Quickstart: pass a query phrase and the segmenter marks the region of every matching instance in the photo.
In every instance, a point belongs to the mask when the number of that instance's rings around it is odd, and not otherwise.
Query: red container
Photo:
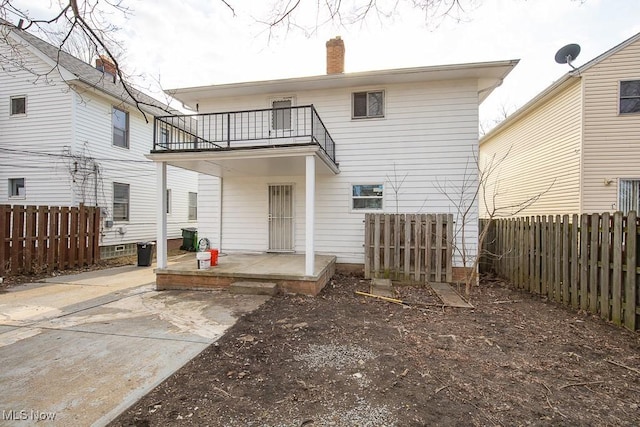
[[[210,249],[211,259],[211,264],[210,264],[212,267],[217,265],[218,261],[218,256],[219,252],[218,249]]]

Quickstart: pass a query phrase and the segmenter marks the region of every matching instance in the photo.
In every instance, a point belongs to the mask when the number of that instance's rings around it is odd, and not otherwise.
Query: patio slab
[[[315,255],[314,274],[310,276],[305,276],[305,255],[291,254],[236,254],[220,255],[217,266],[206,269],[198,269],[195,254],[189,259],[156,271],[156,286],[157,290],[180,289],[214,289],[227,288],[235,281],[246,281],[275,282],[280,290],[285,292],[312,295],[317,295],[335,273],[336,256],[327,255]]]

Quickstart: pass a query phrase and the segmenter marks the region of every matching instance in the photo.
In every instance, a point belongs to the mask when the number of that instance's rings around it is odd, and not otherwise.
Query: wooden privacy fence
[[[638,240],[639,223],[636,212],[630,212],[626,218],[619,212],[612,214],[607,213],[597,214],[542,216],[526,218],[494,220],[483,245],[483,253],[494,254],[488,262],[496,273],[514,283],[516,287],[547,296],[550,300],[595,314],[631,330],[638,329],[640,273],[638,262],[640,246]],[[489,225],[486,220],[481,226]]]
[[[0,276],[15,274],[29,274],[94,264],[99,260],[99,236],[100,208],[83,206],[75,207],[21,206],[0,205]]]
[[[452,258],[453,214],[365,214],[365,278],[386,278],[419,282],[450,282],[452,278]]]

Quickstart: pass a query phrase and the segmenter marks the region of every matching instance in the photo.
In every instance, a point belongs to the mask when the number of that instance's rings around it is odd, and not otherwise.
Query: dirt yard
[[[357,277],[337,275],[319,297],[281,296],[272,299],[257,311],[241,319],[223,337],[118,418],[112,426],[332,426],[529,425],[640,426],[640,335],[506,287],[502,281],[485,279],[472,296],[475,309],[442,308],[427,288],[400,287],[400,297],[423,305],[410,308],[355,295],[356,290],[368,291],[368,283]]]

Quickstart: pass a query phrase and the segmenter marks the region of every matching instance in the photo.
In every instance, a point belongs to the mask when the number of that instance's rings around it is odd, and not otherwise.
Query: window
[[[26,98],[27,97],[23,96],[10,97],[10,115],[22,115],[26,114]]]
[[[26,197],[26,193],[25,180],[24,178],[13,178],[8,180],[9,193],[9,197],[22,198]]]
[[[128,113],[113,106],[112,111],[113,141],[113,145],[124,148],[129,148],[129,117]]]
[[[129,221],[129,211],[130,191],[129,184],[115,183],[114,181],[113,186],[113,221]]]
[[[619,182],[619,189],[618,193],[619,201],[619,210],[623,212],[626,215],[629,211],[634,210],[640,213],[640,179],[628,180],[621,180]]]
[[[171,191],[172,190],[168,189],[166,191],[166,213],[169,214],[171,213]]]
[[[620,114],[636,113],[640,112],[640,80],[636,80],[634,81],[624,81],[620,82]]]
[[[359,184],[352,186],[352,210],[382,210],[383,206],[383,184],[369,184],[363,185]]]
[[[384,91],[371,91],[369,92],[359,92],[353,93],[353,98],[352,102],[353,106],[353,118],[363,118],[384,117]]]
[[[197,193],[193,192],[189,192],[188,195],[188,220],[197,220]]]
[[[284,99],[282,100],[276,100],[272,102],[272,107],[274,110],[272,114],[272,129],[277,130],[285,130],[291,129],[291,113],[292,99]]]

